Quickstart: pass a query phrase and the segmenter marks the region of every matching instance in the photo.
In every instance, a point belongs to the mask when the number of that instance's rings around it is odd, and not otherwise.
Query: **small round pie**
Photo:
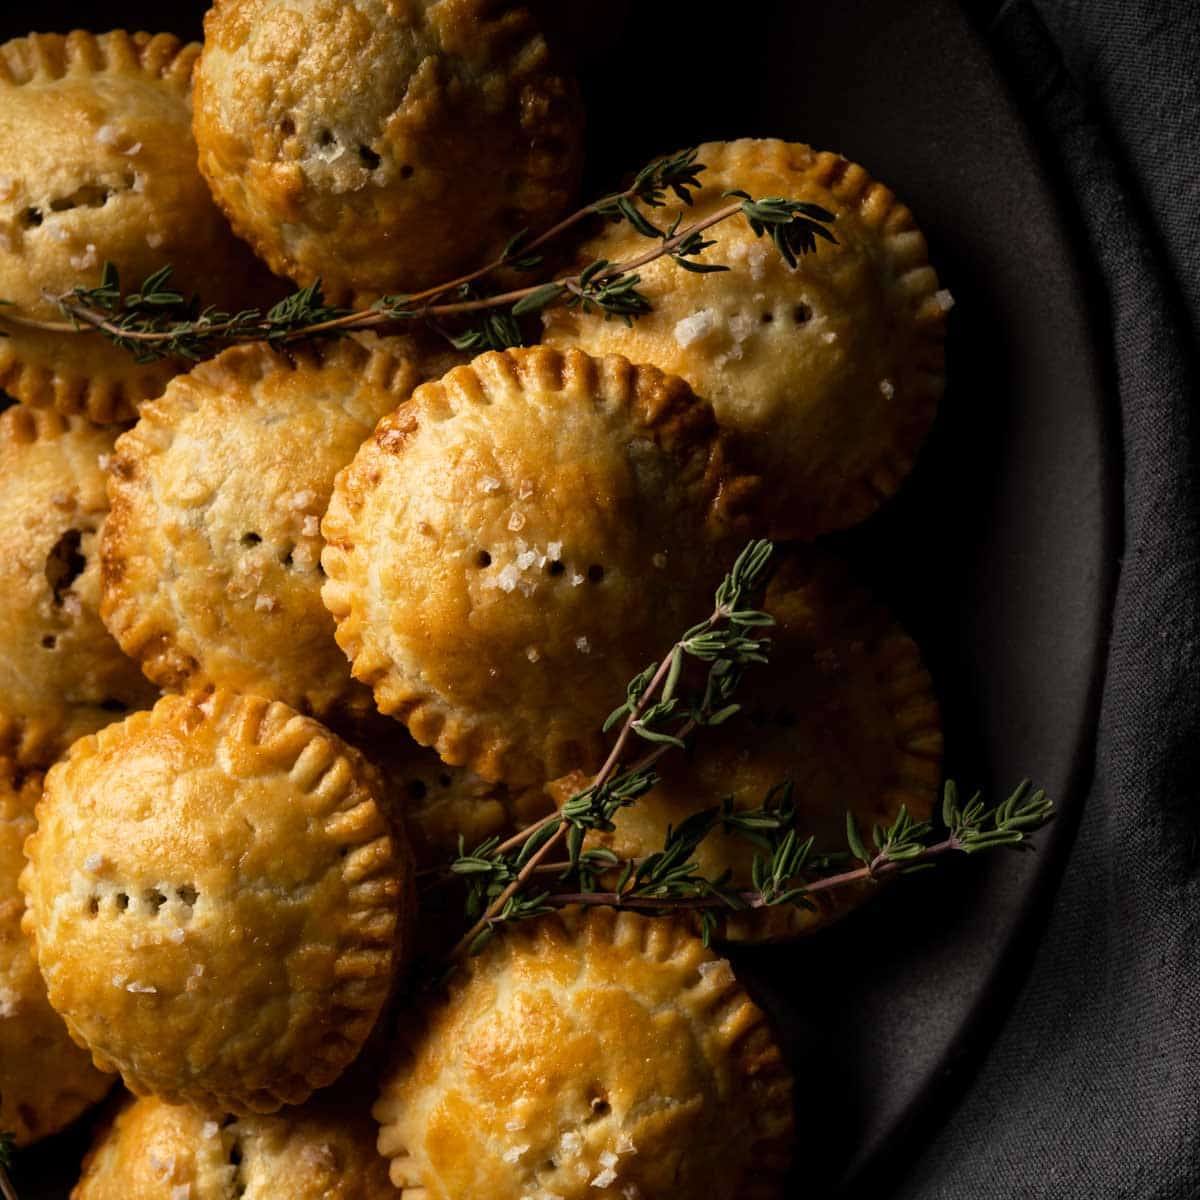
[[[507,929],[452,978],[446,999],[431,1002],[419,1019],[404,1022],[400,1062],[386,1080],[374,1113],[381,1126],[379,1149],[391,1162],[391,1180],[408,1200],[618,1200],[633,1196],[649,1200],[781,1200],[793,1133],[792,1082],[767,1021],[722,961],[681,925],[597,908],[586,914],[572,910]]]
[[[0,752],[26,765],[49,766],[75,738],[98,729],[127,711],[152,703],[156,693],[108,633],[100,619],[100,532],[108,511],[104,469],[117,433],[53,411],[17,405],[0,414],[0,594],[5,598],[0,610]]]
[[[42,792],[42,777],[36,773],[21,773],[10,760],[0,759],[0,1129],[12,1133],[19,1148],[64,1128],[106,1094],[113,1080],[95,1069],[88,1054],[73,1043],[61,1018],[51,1009],[32,949],[20,926],[25,906],[16,882],[25,864],[22,846],[35,827],[34,808]]]
[[[396,1194],[389,1181],[386,1161],[375,1151],[376,1128],[364,1106],[317,1097],[304,1106],[276,1115],[215,1118],[188,1106],[173,1106],[151,1097],[129,1102],[101,1132],[84,1162],[82,1176],[70,1200],[223,1200],[236,1196],[251,1200],[395,1200]]]
[[[99,284],[103,263],[114,262],[128,291],[167,263],[175,267],[174,283],[185,295],[198,290],[206,303],[240,309],[279,289],[229,229],[199,174],[191,128],[190,78],[200,48],[168,36],[114,32],[97,36],[77,31],[67,35],[35,34],[0,45],[0,144],[5,148],[0,187],[0,295],[33,319],[63,321],[57,307],[43,296]],[[22,400],[109,421],[129,418],[140,401],[158,395],[181,364],[170,360],[143,364],[95,334],[79,335],[35,331],[0,322],[0,387]]]
[[[557,69],[537,25],[523,5],[484,0],[218,0],[205,19],[206,42],[197,72],[195,126],[202,172],[237,230],[277,272],[306,284],[320,276],[333,300],[367,302],[384,293],[408,292],[442,283],[496,258],[515,232],[549,226],[574,196],[582,161],[582,117],[575,84]]]
[[[423,375],[422,351],[411,341],[406,355],[397,353],[403,342],[392,338],[389,350],[369,350],[351,339],[281,352],[262,344],[235,348],[173,380],[161,400],[144,405],[137,426],[118,441],[109,484],[112,509],[103,537],[103,617],[125,651],[140,662],[147,676],[165,689],[180,690],[216,685],[277,699],[319,717],[336,708],[371,709],[370,694],[351,680],[348,664],[334,641],[334,623],[320,601],[320,523],[338,471],[348,464],[380,418],[405,400]]]
[[[667,228],[677,215],[690,224],[731,203],[725,192],[739,188],[755,198],[780,197],[816,203],[834,214],[835,245],[822,241],[791,270],[767,237],[757,239],[741,214],[705,232],[716,243],[703,257],[732,269],[711,275],[684,272],[666,257],[641,268],[642,288],[655,307],[630,327],[599,314],[557,307],[545,311],[546,339],[551,345],[575,345],[593,354],[618,353],[680,375],[713,407],[722,426],[741,435],[748,460],[764,478],[765,523],[776,538],[808,538],[860,522],[892,495],[909,471],[934,418],[944,384],[944,325],[950,294],[941,290],[911,212],[860,166],[801,144],[750,139],[700,146],[698,160],[707,166],[692,209],[675,203],[649,213],[654,222]],[[627,260],[644,250],[645,241],[627,223],[608,227],[582,249],[585,259]]]
[[[228,1112],[271,1112],[333,1082],[358,1053],[381,1011],[405,953],[412,870],[406,844],[384,818],[379,777],[363,758],[327,730],[284,705],[220,691],[206,698],[166,696],[154,707],[75,744],[65,762],[50,770],[21,884],[28,906],[25,919],[53,1005],[102,1070],[119,1071],[132,1091]]]
[[[339,479],[324,524],[324,601],[338,622],[337,639],[352,661],[354,676],[373,687],[379,710],[402,719],[420,744],[434,746],[443,760],[516,787],[592,766],[603,750],[601,726],[632,678],[711,608],[712,592],[728,562],[726,521],[744,489],[730,471],[712,414],[681,381],[627,361],[539,347],[487,354],[416,390],[411,401],[385,419]]]
[[[615,817],[615,832],[593,835],[592,844],[606,846],[623,859],[637,859],[663,848],[667,832],[695,812],[718,807],[731,796],[738,810],[760,808],[772,790],[791,783],[797,835],[815,837],[814,856],[846,851],[846,810],[852,811],[865,837],[875,824],[890,825],[903,805],[915,821],[928,821],[936,803],[941,776],[943,736],[934,686],[915,643],[864,589],[852,582],[842,562],[808,547],[785,558],[767,590],[763,608],[776,618],[769,662],[748,672],[738,695],[744,712],[707,733],[690,756],[668,756],[660,761],[661,785]],[[813,896],[815,910],[788,905],[725,916],[722,933],[726,940],[763,941],[797,936],[820,929],[865,901],[875,889],[864,885]],[[730,870],[732,886],[750,888],[756,847],[739,835],[717,828],[692,856],[702,874],[715,879]],[[552,787],[560,802],[578,789],[570,776]]]

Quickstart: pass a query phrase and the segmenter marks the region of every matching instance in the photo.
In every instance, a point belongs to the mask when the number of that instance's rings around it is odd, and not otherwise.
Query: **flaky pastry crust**
[[[915,643],[831,555],[806,547],[788,555],[769,587],[762,607],[776,619],[769,662],[752,670],[744,682],[744,712],[712,731],[690,756],[668,756],[658,765],[663,780],[656,789],[616,816],[614,832],[591,835],[591,844],[606,846],[623,859],[638,859],[663,848],[669,827],[678,828],[687,817],[733,797],[739,810],[759,808],[773,789],[791,783],[799,838],[815,837],[814,856],[846,850],[846,811],[853,813],[862,831],[893,822],[903,804],[915,821],[929,820],[938,796],[943,742],[939,709],[931,679]],[[721,931],[727,940],[762,941],[798,936],[822,928],[864,902],[876,888],[864,885],[813,896],[815,911],[789,905],[725,916]],[[713,879],[731,871],[730,886],[751,889],[755,846],[735,834],[717,829],[693,855],[701,874]],[[551,787],[560,803],[574,793],[581,781],[568,777]]]
[[[396,1194],[389,1181],[386,1164],[375,1149],[375,1128],[364,1105],[316,1098],[305,1105],[273,1116],[213,1117],[188,1106],[170,1106],[153,1097],[129,1102],[101,1132],[84,1162],[82,1177],[71,1194],[71,1200],[170,1200],[173,1196],[195,1200],[227,1200],[234,1195],[246,1200],[394,1200]]]
[[[219,691],[205,698],[166,696],[153,709],[76,743],[67,759],[49,772],[21,884],[28,906],[25,919],[53,1005],[102,1070],[119,1071],[132,1091],[222,1111],[273,1111],[331,1083],[357,1054],[380,1012],[404,952],[412,869],[406,845],[382,814],[379,777],[364,759],[323,727],[279,703]]]
[[[195,127],[202,171],[237,230],[276,271],[304,284],[320,276],[334,299],[367,302],[386,292],[410,291],[443,282],[494,259],[517,231],[545,227],[566,208],[576,190],[581,164],[581,111],[574,83],[559,72],[533,19],[523,6],[475,0],[218,0],[206,18],[206,45],[197,71]]]
[[[324,602],[338,622],[337,637],[358,679],[372,686],[379,710],[405,721],[416,740],[486,779],[523,787],[593,763],[602,753],[601,725],[630,678],[711,607],[711,591],[727,565],[727,520],[743,489],[731,472],[711,413],[681,381],[626,361],[537,347],[483,355],[415,392],[411,401],[386,418],[338,480],[324,524]]]
[[[173,380],[162,399],[144,406],[137,426],[118,440],[109,483],[112,508],[102,542],[103,582],[102,616],[121,645],[158,685],[175,691],[216,685],[280,700],[310,714],[372,709],[369,691],[352,681],[347,662],[334,641],[334,623],[320,601],[320,524],[338,471],[348,464],[381,417],[406,400],[431,363],[445,364],[446,355],[428,353],[414,341],[396,338],[385,352],[347,341],[276,351],[265,345],[237,347]]]
[[[175,267],[174,282],[185,295],[197,290],[208,304],[241,309],[281,290],[229,230],[199,174],[191,128],[190,78],[199,49],[168,35],[116,32],[98,35],[77,31],[67,35],[35,34],[0,45],[0,143],[5,149],[0,186],[0,295],[37,320],[63,320],[56,306],[44,297],[99,283],[104,262],[113,261],[130,291],[166,263]],[[41,332],[0,323],[8,337],[0,339],[0,387],[19,399],[108,422],[129,418],[140,401],[158,395],[182,364],[163,361],[143,364],[99,336]]]
[[[156,694],[110,636],[100,620],[100,533],[108,511],[104,471],[117,431],[94,426],[83,419],[19,405],[0,413],[0,593],[5,598],[0,610],[0,755],[9,755],[24,765],[47,766],[76,738],[97,729],[132,709],[151,704]]]
[[[775,538],[808,538],[861,521],[892,495],[909,472],[934,417],[944,384],[944,327],[949,295],[939,289],[925,241],[909,209],[863,169],[837,155],[778,140],[745,140],[700,146],[698,160],[708,166],[693,208],[669,205],[651,215],[665,229],[677,215],[687,224],[731,203],[725,192],[738,188],[757,198],[774,196],[817,203],[835,214],[836,246],[822,241],[791,270],[766,237],[758,240],[740,215],[706,232],[716,243],[704,258],[733,268],[721,274],[685,274],[666,257],[639,270],[654,310],[629,326],[597,314],[556,307],[545,311],[546,341],[559,346],[576,345],[592,353],[618,353],[680,375],[713,407],[722,426],[741,435],[750,462],[763,476],[764,523]],[[627,224],[611,226],[582,248],[583,259],[627,260],[644,249],[644,240]]]
[[[113,1080],[95,1069],[88,1054],[73,1043],[61,1018],[50,1008],[31,945],[20,928],[24,904],[17,882],[25,863],[22,846],[35,827],[34,809],[43,789],[40,774],[21,772],[10,760],[0,759],[0,1128],[12,1134],[19,1148],[60,1130],[106,1094]]]
[[[401,1059],[385,1083],[374,1113],[381,1126],[378,1148],[391,1162],[391,1179],[409,1200],[617,1200],[630,1196],[677,1200],[778,1200],[791,1151],[792,1082],[766,1019],[735,979],[728,965],[679,924],[599,909],[566,912],[509,929],[453,977],[448,996],[403,1021]]]

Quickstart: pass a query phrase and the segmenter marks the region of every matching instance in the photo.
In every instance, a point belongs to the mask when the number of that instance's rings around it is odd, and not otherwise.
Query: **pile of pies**
[[[728,797],[752,809],[781,781],[793,784],[797,827],[822,853],[842,849],[847,805],[865,826],[932,812],[943,745],[935,692],[916,645],[819,537],[865,520],[901,486],[933,421],[943,386],[946,294],[910,211],[859,165],[796,143],[748,140],[705,145],[694,208],[658,211],[658,224],[711,214],[731,189],[812,202],[835,214],[834,236],[792,267],[741,219],[711,230],[720,274],[685,273],[664,257],[641,270],[653,311],[630,324],[578,308],[545,310],[541,344],[471,357],[424,328],[289,345],[238,345],[207,361],[141,361],[97,335],[5,323],[0,343],[0,568],[0,1126],[22,1147],[61,1130],[114,1091],[74,1194],[75,1200],[255,1197],[440,1200],[780,1200],[797,1153],[791,1075],[770,1022],[719,947],[794,938],[826,926],[866,898],[866,887],[819,906],[730,915],[710,950],[692,921],[568,908],[513,927],[443,979],[421,973],[463,930],[417,883],[454,854],[538,821],[594,775],[612,743],[600,730],[631,680],[709,610],[713,591],[748,537],[780,541],[779,565],[762,604],[777,621],[770,663],[747,674],[742,712],[689,753],[664,758],[659,786],[591,842],[634,860],[660,848],[669,828]],[[44,324],[61,319],[52,296],[97,283],[107,261],[131,284],[170,262],[181,290],[227,310],[263,305],[320,278],[333,302],[359,305],[432,287],[495,259],[516,230],[545,231],[576,204],[585,148],[581,94],[535,6],[491,0],[215,0],[203,47],[143,33],[32,35],[0,46],[0,296]],[[621,262],[645,247],[629,223],[595,222],[567,252]],[[749,886],[754,847],[718,832],[698,852],[703,871]]]

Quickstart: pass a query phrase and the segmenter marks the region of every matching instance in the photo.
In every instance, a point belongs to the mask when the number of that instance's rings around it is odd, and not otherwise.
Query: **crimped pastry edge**
[[[166,725],[187,735],[209,722],[217,725],[226,744],[252,745],[267,753],[281,772],[301,775],[297,782],[312,795],[327,781],[323,836],[344,848],[342,878],[350,891],[360,884],[356,906],[345,912],[339,961],[347,964],[345,979],[328,992],[330,1007],[352,1014],[336,1029],[328,1028],[304,1064],[274,1086],[250,1093],[199,1086],[167,1088],[153,1087],[89,1043],[74,1021],[55,1004],[54,990],[47,988],[51,1004],[63,1019],[73,1040],[91,1053],[99,1070],[119,1074],[134,1095],[156,1095],[168,1103],[186,1103],[238,1114],[274,1112],[285,1105],[301,1103],[315,1091],[334,1082],[358,1054],[389,999],[405,948],[402,939],[413,910],[412,875],[407,869],[407,847],[402,835],[387,819],[379,799],[383,785],[374,767],[338,736],[284,704],[258,697],[217,690],[206,695],[164,696],[152,710],[137,713],[75,743],[63,760],[47,772],[45,792],[36,809],[40,828],[26,842],[27,865],[18,882],[27,903],[21,926],[42,958],[33,903],[42,815],[60,778],[101,751],[111,751],[130,739]],[[362,837],[352,823],[336,820],[362,810],[349,804],[364,779],[372,785],[372,807],[387,832]],[[383,922],[371,922],[372,935],[362,932],[368,922],[354,919],[374,913],[383,914]],[[348,766],[341,780],[337,768]]]
[[[589,942],[612,945],[653,962],[696,969],[700,963],[719,960],[683,921],[647,917],[609,907],[570,908],[508,927],[479,955],[464,959],[436,993],[397,1030],[394,1066],[372,1111],[380,1125],[379,1152],[389,1159],[391,1179],[405,1200],[430,1200],[425,1186],[419,1182],[419,1164],[402,1143],[393,1121],[404,1109],[403,1085],[395,1079],[416,1056],[418,1045],[438,1014],[453,1008],[473,980],[484,973],[496,957],[511,963],[521,950],[535,957],[566,942],[579,944],[584,954]],[[780,1200],[792,1159],[795,1121],[792,1078],[767,1016],[730,972],[698,973],[698,982],[678,993],[676,1000],[694,1019],[716,1030],[716,1044],[733,1056],[741,1078],[758,1086],[758,1101],[753,1113],[761,1131],[746,1154],[746,1170],[735,1191],[740,1200]]]
[[[487,717],[465,715],[406,675],[370,643],[361,599],[364,565],[355,558],[358,521],[389,460],[400,455],[418,434],[427,408],[453,413],[469,404],[486,404],[494,378],[528,387],[562,390],[566,379],[585,373],[594,402],[628,407],[636,425],[654,434],[669,451],[687,451],[705,443],[703,485],[711,499],[707,518],[715,528],[733,528],[758,481],[738,473],[708,406],[698,400],[684,381],[650,366],[637,365],[620,356],[591,356],[579,350],[539,346],[484,354],[435,381],[418,387],[409,401],[381,421],[352,463],[340,473],[321,529],[327,545],[321,559],[327,577],[321,597],[337,623],[336,639],[351,662],[354,676],[373,690],[378,711],[402,721],[419,744],[433,748],[447,764],[467,767],[486,780],[521,785],[564,773],[553,768],[566,755],[553,734],[548,734],[538,758],[543,774],[536,779],[512,740],[491,730]],[[585,749],[593,756],[603,751],[604,740],[598,728]]]
[[[171,429],[174,397],[173,380],[161,397],[143,406],[138,424],[116,441],[108,483],[110,510],[101,542],[102,599],[100,617],[124,652],[138,662],[149,681],[167,690],[184,691],[221,686],[199,662],[179,646],[175,628],[142,612],[138,594],[127,587],[125,567],[138,545],[127,540],[128,514],[144,491],[141,481],[144,464],[170,447],[158,434]],[[391,351],[388,344],[366,345],[354,339],[299,344],[284,351],[259,343],[232,347],[177,378],[224,394],[239,386],[248,390],[272,373],[314,371],[345,366],[396,395],[397,404],[407,399],[417,378],[413,362]],[[341,713],[361,716],[370,706],[369,694],[349,676],[343,691],[324,705],[308,694],[280,698],[294,706],[304,705],[318,719]]]

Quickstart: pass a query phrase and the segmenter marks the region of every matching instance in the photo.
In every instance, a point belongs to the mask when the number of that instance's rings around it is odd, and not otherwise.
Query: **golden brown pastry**
[[[407,1200],[627,1200],[779,1200],[789,1157],[793,1121],[791,1080],[766,1019],[735,979],[729,966],[680,925],[599,908],[586,914],[570,911],[508,929],[452,979],[447,999],[430,1003],[421,1020],[402,1023],[402,1059],[386,1083],[374,1112],[381,1125],[379,1148],[391,1160],[391,1178]]]
[[[174,283],[185,295],[197,290],[207,304],[242,308],[280,290],[227,228],[196,167],[196,148],[191,133],[190,79],[199,48],[168,36],[116,32],[98,35],[77,31],[68,35],[35,34],[0,45],[0,143],[5,149],[0,185],[0,296],[37,319],[62,321],[61,313],[43,296],[99,284],[103,262],[112,260],[130,292],[162,265],[174,265]],[[108,421],[130,418],[139,401],[158,395],[181,364],[172,361],[142,364],[98,335],[39,333],[0,322],[0,386],[21,400]]]
[[[615,817],[616,832],[591,836],[626,860],[662,850],[669,826],[678,828],[690,814],[717,806],[732,795],[738,809],[759,809],[771,790],[791,782],[799,837],[815,836],[814,856],[846,850],[846,811],[851,810],[865,836],[875,824],[891,824],[903,804],[916,822],[929,819],[938,795],[943,741],[938,703],[917,646],[834,558],[808,548],[785,559],[767,591],[764,608],[776,618],[769,662],[748,672],[739,695],[742,714],[706,734],[691,756],[673,755],[660,760],[661,785]],[[727,939],[758,941],[810,933],[851,910],[873,893],[871,884],[815,896],[816,910],[787,905],[725,917],[723,933]],[[742,837],[717,828],[693,855],[701,874],[714,879],[731,870],[731,885],[750,889],[756,848]],[[567,778],[553,787],[561,803],[573,793],[578,782]]]
[[[405,951],[411,868],[407,846],[382,815],[379,777],[360,756],[323,727],[280,704],[220,691],[205,698],[164,697],[155,708],[76,743],[66,761],[50,770],[21,884],[27,900],[26,931],[34,936],[51,1003],[102,1070],[119,1071],[132,1091],[226,1111],[272,1111],[332,1082],[357,1054],[380,1012]]]
[[[439,284],[495,258],[516,231],[546,227],[565,209],[574,194],[581,164],[581,114],[574,83],[558,72],[533,17],[519,4],[480,0],[218,0],[206,18],[206,45],[197,71],[195,129],[203,174],[237,230],[276,271],[305,284],[320,276],[334,300],[369,299]]]
[[[93,426],[83,419],[19,405],[0,413],[0,666],[0,752],[26,765],[48,766],[77,737],[93,731],[131,709],[151,704],[155,693],[109,635],[100,620],[99,535],[108,510],[104,471],[118,431]]]
[[[13,1134],[17,1146],[25,1146],[66,1126],[109,1091],[113,1079],[95,1070],[88,1054],[73,1043],[61,1018],[50,1007],[32,949],[20,926],[25,906],[16,882],[25,864],[22,846],[35,827],[34,809],[43,788],[40,774],[20,772],[10,760],[0,759],[0,1129]]]
[[[113,509],[102,542],[104,591],[101,614],[122,646],[157,684],[173,690],[216,685],[275,698],[316,716],[339,708],[371,709],[370,693],[353,681],[320,598],[322,541],[319,528],[338,470],[347,465],[380,418],[408,398],[427,366],[419,345],[392,339],[390,350],[370,351],[350,340],[280,351],[261,345],[234,348],[172,381],[162,399],[144,406],[137,426],[118,441],[109,486]]]
[[[945,312],[950,302],[928,260],[927,245],[909,210],[860,166],[804,145],[751,139],[700,146],[698,161],[708,165],[693,209],[671,204],[650,214],[664,228],[678,215],[688,224],[731,202],[723,193],[738,188],[757,198],[780,197],[817,203],[835,214],[836,246],[822,241],[791,270],[766,237],[758,240],[740,215],[706,232],[716,243],[704,258],[733,268],[717,275],[686,273],[665,257],[639,270],[654,310],[627,327],[623,322],[560,307],[545,311],[546,340],[558,346],[574,345],[595,354],[618,353],[680,375],[713,407],[722,426],[741,435],[750,461],[764,477],[764,517],[773,537],[807,538],[863,520],[893,493],[908,473],[931,424],[943,389]],[[611,226],[582,248],[586,259],[628,260],[647,245],[628,224]]]
[[[339,479],[324,524],[325,603],[338,622],[337,640],[352,661],[354,676],[373,687],[379,709],[404,721],[419,743],[434,746],[444,760],[515,788],[592,764],[602,751],[601,725],[631,678],[711,608],[711,592],[726,566],[721,520],[741,490],[730,478],[711,412],[681,381],[625,361],[539,347],[486,355],[417,390],[411,401],[384,420]]]
[[[188,1106],[170,1106],[152,1097],[129,1102],[100,1134],[84,1162],[82,1177],[71,1194],[73,1200],[228,1200],[235,1196],[248,1200],[396,1200],[385,1163],[375,1149],[376,1129],[364,1106],[348,1102],[348,1098],[327,1099],[324,1094],[305,1105],[273,1116],[213,1117]]]

